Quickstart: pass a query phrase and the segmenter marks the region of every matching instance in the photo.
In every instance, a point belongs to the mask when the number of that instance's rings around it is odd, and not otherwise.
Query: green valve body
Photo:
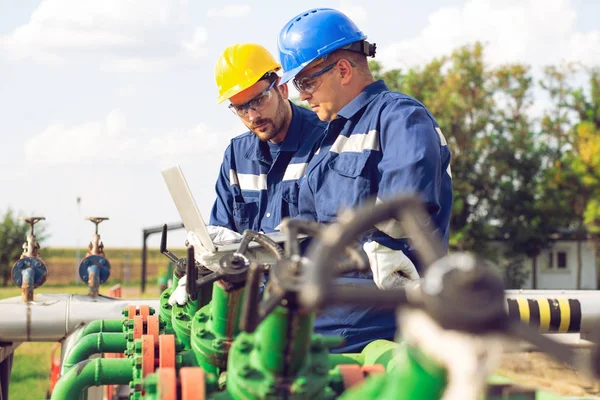
[[[440,366],[420,351],[401,343],[394,357],[388,364],[388,373],[384,375],[374,375],[366,379],[364,383],[345,391],[339,398],[345,400],[361,400],[370,399],[393,400],[428,399],[434,400],[441,398],[447,383],[446,370]]]
[[[239,333],[239,325],[244,287],[238,287],[228,291],[221,282],[217,281],[213,286],[212,301],[197,312],[193,318],[192,325],[191,345],[199,365],[207,372],[218,373],[225,370],[227,366],[227,360],[230,346]]]
[[[327,342],[319,335],[312,335],[314,314],[295,313],[288,319],[288,309],[278,306],[259,326],[253,334],[241,332],[230,349],[227,378],[227,393],[233,399],[274,399],[278,398],[297,399],[327,399],[332,398],[336,395],[329,386],[328,367],[329,363]],[[287,335],[293,329],[293,338]]]
[[[213,290],[213,285],[207,285],[199,290],[195,300],[188,300],[186,304],[182,305],[176,304],[172,306],[171,313],[171,325],[177,337],[177,339],[183,343],[186,350],[191,348],[190,336],[191,334],[191,323],[194,316],[199,309],[210,303]]]
[[[159,316],[159,320],[164,326],[165,331],[171,333],[175,333],[174,329],[173,329],[171,320],[172,316],[172,306],[168,302],[170,296],[171,296],[174,287],[169,287],[162,292],[159,299],[160,305]]]

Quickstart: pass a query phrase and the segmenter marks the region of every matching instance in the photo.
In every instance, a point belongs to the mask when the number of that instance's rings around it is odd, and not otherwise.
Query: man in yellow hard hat
[[[298,179],[304,175],[307,165],[317,149],[323,136],[326,124],[320,120],[314,112],[298,106],[288,100],[288,88],[286,84],[279,85],[280,78],[277,72],[282,68],[272,55],[261,45],[250,43],[239,43],[226,48],[220,56],[215,67],[215,78],[219,94],[217,104],[229,100],[229,108],[249,130],[232,139],[226,150],[216,185],[217,197],[211,213],[209,231],[215,243],[239,238],[239,234],[247,229],[269,233],[277,230],[282,218],[298,216]],[[218,256],[205,252],[196,236],[191,231],[188,235],[188,242],[194,246],[197,260],[205,264],[218,263]]]

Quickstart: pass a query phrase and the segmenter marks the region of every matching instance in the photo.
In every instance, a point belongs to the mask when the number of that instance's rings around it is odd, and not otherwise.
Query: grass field
[[[34,342],[21,344],[15,352],[9,394],[9,400],[41,400],[45,398],[49,383],[50,361],[50,353],[54,343]],[[64,286],[46,286],[36,289],[36,293],[58,293],[81,294],[87,293],[87,286],[83,284]],[[148,286],[146,291],[142,297],[138,286],[124,286],[122,290],[123,298],[156,298],[159,294],[158,287],[154,285]],[[12,286],[0,289],[0,299],[13,297],[22,295],[19,287]],[[110,286],[101,286],[100,294],[106,293]],[[61,354],[59,349],[57,354]]]

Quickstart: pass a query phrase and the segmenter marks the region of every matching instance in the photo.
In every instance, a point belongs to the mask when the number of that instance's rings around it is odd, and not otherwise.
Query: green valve
[[[230,345],[240,332],[239,325],[244,288],[240,287],[228,289],[218,281],[213,284],[212,301],[201,309],[195,314],[191,324],[191,330],[195,333],[191,335],[191,347],[196,356],[197,362],[206,372],[219,373],[226,369]]]

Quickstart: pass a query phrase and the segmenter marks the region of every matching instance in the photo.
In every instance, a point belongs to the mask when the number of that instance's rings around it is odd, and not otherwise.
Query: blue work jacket
[[[445,139],[436,121],[423,104],[404,94],[390,91],[382,80],[369,85],[355,98],[338,112],[338,117],[329,123],[320,147],[307,169],[305,176],[301,179],[299,197],[300,217],[324,223],[334,221],[339,211],[345,208],[356,207],[373,198],[383,201],[401,193],[419,193],[425,202],[439,236],[447,247],[449,225],[452,203],[452,183],[450,165],[450,153]],[[337,334],[346,337],[346,345],[337,352],[358,352],[369,342],[375,339],[393,339],[396,323],[394,312],[362,307],[341,306],[328,308],[316,319],[316,332],[326,334]],[[409,244],[396,223],[377,225],[378,229],[361,240],[376,240],[389,248],[403,251],[419,267]],[[369,276],[342,277],[345,284],[360,285],[374,285]]]
[[[212,209],[210,221],[211,225],[226,227],[234,231],[241,233],[246,229],[268,233],[275,231],[283,218],[298,216],[298,194],[299,190],[298,179],[304,175],[308,163],[313,156],[323,136],[326,124],[320,121],[314,112],[291,103],[293,116],[286,136],[276,157],[272,160],[268,144],[259,140],[253,133],[249,131],[232,139],[226,150],[216,185],[216,200]]]

